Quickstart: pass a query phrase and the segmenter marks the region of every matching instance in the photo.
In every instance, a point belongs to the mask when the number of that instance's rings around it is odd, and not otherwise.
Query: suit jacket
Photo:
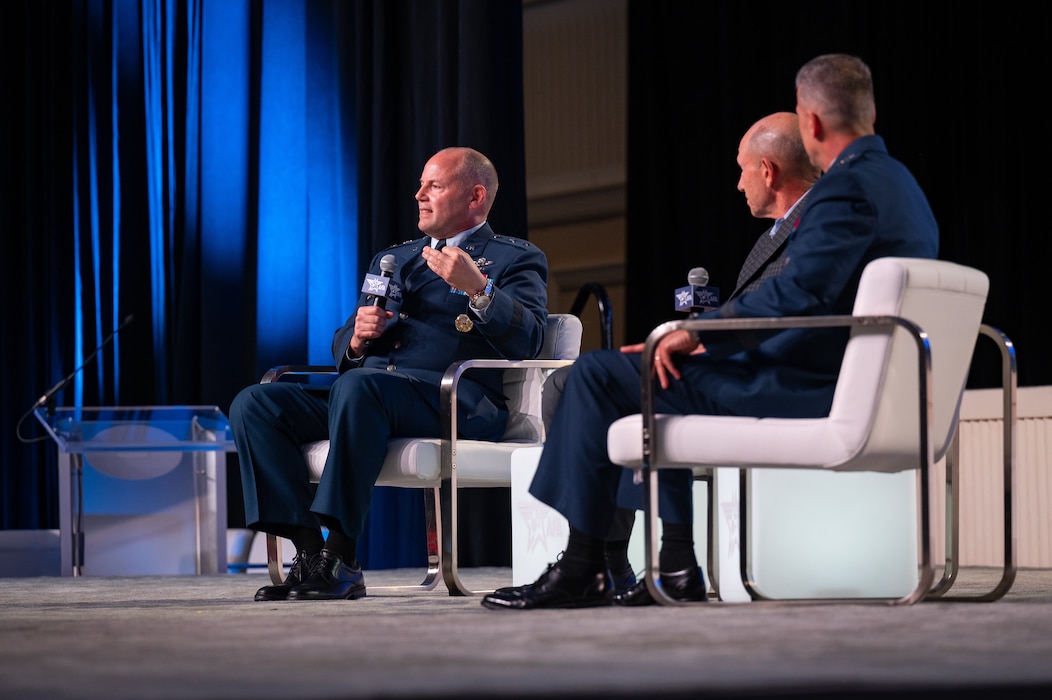
[[[788,260],[785,254],[786,245],[791,234],[796,228],[802,211],[809,196],[809,191],[800,198],[790,215],[767,230],[759,237],[747,256],[738,276],[735,289],[726,301],[732,299],[745,292],[754,290],[766,279],[780,274]]]
[[[938,227],[927,200],[910,171],[888,154],[882,137],[871,135],[854,140],[813,186],[786,245],[782,273],[763,280],[754,290],[742,294],[699,316],[721,318],[850,314],[863,268],[873,259],[889,256],[936,258],[938,253]],[[708,367],[686,378],[733,414],[790,417],[827,416],[848,335],[847,329],[792,329],[763,335],[715,333],[700,338],[708,353],[690,358],[684,367]],[[721,371],[710,371],[719,362]]]
[[[394,313],[381,337],[375,340],[364,358],[354,363],[345,354],[354,331],[354,314],[334,335],[332,350],[335,363],[341,373],[358,366],[396,370],[438,386],[443,373],[453,361],[471,358],[529,359],[535,357],[542,347],[547,323],[547,260],[542,250],[524,240],[496,235],[487,223],[462,242],[461,248],[468,252],[493,285],[493,298],[483,320],[468,305],[467,295],[454,289],[427,266],[420,253],[430,242],[430,237],[419,238],[381,250],[371,261],[369,272],[380,275],[380,258],[393,254],[397,265],[390,283],[386,308]],[[504,409],[503,383],[500,371],[476,370],[465,377],[458,394],[462,406],[483,403],[488,408]],[[455,319],[466,314],[473,324],[468,332],[457,331]],[[357,305],[375,304],[375,297],[362,292]]]

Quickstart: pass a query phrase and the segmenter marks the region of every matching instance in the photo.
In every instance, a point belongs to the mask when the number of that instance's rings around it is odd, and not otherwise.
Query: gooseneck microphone
[[[16,434],[22,442],[33,442],[44,439],[48,436],[31,439],[23,438],[21,434],[21,426],[25,419],[41,406],[48,405],[50,410],[50,402],[54,395],[64,387],[107,345],[112,341],[117,334],[134,320],[134,316],[130,313],[79,366],[44,393],[22,417],[16,428]]]
[[[675,292],[675,311],[695,312],[708,311],[719,307],[719,287],[707,286],[709,281],[709,273],[704,267],[694,267],[688,273],[688,286],[677,288]]]
[[[110,343],[117,334],[120,331],[134,320],[134,316],[130,313],[124,319],[120,325],[108,335],[102,343],[86,358],[82,364],[75,369],[68,375],[57,383],[40,397],[30,410],[34,410],[44,405],[60,390],[73,379],[73,377],[85,367],[104,347]]]

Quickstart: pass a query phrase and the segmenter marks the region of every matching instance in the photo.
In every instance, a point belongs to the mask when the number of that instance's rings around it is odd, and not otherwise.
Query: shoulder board
[[[521,248],[527,248],[532,247],[532,244],[523,239],[499,235],[500,234],[493,234],[491,240],[515,246]]]
[[[381,251],[381,252],[403,247],[414,244],[419,243],[427,238],[428,240],[430,239],[426,237],[422,238],[410,239],[405,241],[391,245]]]

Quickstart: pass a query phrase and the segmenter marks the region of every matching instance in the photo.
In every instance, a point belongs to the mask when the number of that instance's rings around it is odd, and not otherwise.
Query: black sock
[[[619,573],[633,569],[628,557],[629,539],[622,540],[607,540],[605,543],[604,555],[607,568],[615,576]]]
[[[343,561],[347,565],[353,568],[357,568],[356,553],[356,540],[336,529],[330,528],[327,539],[325,541],[325,549],[337,554]]]
[[[662,521],[662,544],[659,557],[660,571],[670,573],[698,567],[694,548],[692,524],[681,524]]]
[[[561,569],[571,576],[587,576],[602,571],[606,566],[604,556],[604,540],[594,537],[570,527],[567,547],[559,563]]]
[[[636,510],[625,508],[617,508],[608,535],[608,540],[626,540],[630,539],[636,516]]]
[[[293,543],[298,553],[304,553],[309,558],[316,554],[321,550],[324,541],[320,530],[316,528],[297,528],[289,533],[289,538]]]

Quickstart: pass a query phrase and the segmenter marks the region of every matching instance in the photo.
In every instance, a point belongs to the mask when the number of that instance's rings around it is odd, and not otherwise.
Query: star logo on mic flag
[[[402,287],[394,282],[390,276],[383,275],[367,274],[362,287],[361,291],[366,294],[379,298],[383,298],[398,301],[402,299]]]
[[[677,309],[691,306],[693,299],[693,289],[689,288],[684,288],[676,293],[676,305]]]

